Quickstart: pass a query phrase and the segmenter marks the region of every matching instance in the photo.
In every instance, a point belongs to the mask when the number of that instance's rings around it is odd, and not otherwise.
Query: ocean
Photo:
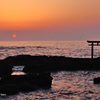
[[[0,100],[100,100],[100,84],[96,85],[93,83],[93,79],[96,77],[100,77],[100,71],[63,71],[59,71],[57,72],[52,72],[51,75],[53,78],[52,85],[50,89],[41,89],[34,91],[28,92],[24,92],[26,93],[20,92],[19,94],[7,96],[0,96]],[[90,58],[91,56],[91,47],[89,47],[87,42],[85,41],[1,41],[0,44],[0,59],[4,59],[9,56],[22,55],[20,54],[38,55],[57,56],[61,56],[77,58]],[[94,47],[94,58],[99,57],[100,55],[100,47]]]
[[[22,54],[37,55],[44,55],[59,56],[73,57],[76,58],[90,58],[91,54],[91,48],[86,41],[4,41],[0,42],[0,59],[3,59],[9,56],[19,55]],[[94,57],[96,57],[100,56],[100,47],[95,47]]]

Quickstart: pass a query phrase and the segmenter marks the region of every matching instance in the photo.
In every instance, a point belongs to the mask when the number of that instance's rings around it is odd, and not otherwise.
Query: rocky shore
[[[23,70],[23,71],[27,73],[28,72],[45,72],[50,71],[48,72],[52,71],[67,70],[73,71],[80,70],[100,70],[100,60],[99,56],[98,58],[92,58],[94,59],[88,58],[72,58],[60,56],[37,56],[23,55],[19,55],[17,56],[7,57],[6,59],[2,60],[0,60],[0,74],[11,73],[11,70],[13,66],[25,66]]]
[[[0,78],[1,76],[0,83],[0,93],[9,94],[18,93],[20,91],[31,91],[40,88],[48,87],[49,88],[51,87],[52,81],[53,78],[51,77],[50,72],[55,71],[65,70],[69,71],[86,70],[100,70],[100,58],[92,58],[94,59],[88,58],[71,58],[60,56],[37,56],[23,55],[19,55],[17,56],[7,57],[6,59],[2,60],[0,60]],[[23,72],[27,73],[25,74],[27,75],[11,75],[13,66],[24,66]],[[100,83],[99,81],[95,81],[98,79],[95,79],[94,82],[95,84],[96,82]]]

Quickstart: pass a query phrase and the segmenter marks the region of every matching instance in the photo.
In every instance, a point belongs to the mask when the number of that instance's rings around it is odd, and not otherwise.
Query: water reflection
[[[26,75],[26,73],[22,72],[14,72],[10,75]]]
[[[89,100],[87,99],[94,100],[100,100],[100,84],[95,85],[94,83],[93,85],[93,79],[96,77],[100,77],[100,71],[78,71],[74,72],[68,71],[63,71],[59,72],[56,72],[51,74],[53,78],[51,89],[42,89],[35,91],[23,93],[21,91],[19,94],[11,96],[6,97],[6,100]],[[2,100],[1,97],[0,100]]]
[[[13,66],[12,70],[12,74],[10,75],[25,75],[27,74],[23,72],[23,70],[24,66]]]

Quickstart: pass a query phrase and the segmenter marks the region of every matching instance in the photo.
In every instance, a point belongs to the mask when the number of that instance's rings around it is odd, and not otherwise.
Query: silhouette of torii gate
[[[88,40],[86,41],[90,44],[88,45],[91,46],[91,58],[93,58],[93,54],[94,50],[93,51],[94,47],[92,46],[100,46],[100,43],[99,45],[100,41],[88,41]]]

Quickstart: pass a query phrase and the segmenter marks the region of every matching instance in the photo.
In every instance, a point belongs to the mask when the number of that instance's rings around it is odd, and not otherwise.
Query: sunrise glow
[[[80,38],[82,35],[79,34],[87,34],[85,33],[91,34],[90,30],[94,33],[96,34],[96,31],[98,32],[97,34],[99,34],[100,28],[99,30],[100,24],[100,0],[1,0],[0,3],[0,34],[4,35],[4,34],[8,33],[10,37],[12,32],[13,32],[18,35],[20,40],[22,36],[23,38],[23,40],[28,40],[32,38],[33,40],[41,40],[39,39],[45,40],[43,39],[49,40],[50,38],[54,40],[53,38],[57,36],[54,35],[60,36],[58,38],[59,41],[59,38],[63,39],[68,37],[68,39],[70,39],[69,36],[73,38],[74,38],[73,34],[74,35]],[[39,36],[42,34],[42,35],[40,38]],[[84,30],[85,32],[81,31]],[[3,31],[4,33],[1,32]],[[93,35],[88,35],[91,36]],[[86,38],[85,36],[84,39]],[[20,37],[19,35],[20,33]],[[65,35],[66,33],[66,37]]]
[[[41,1],[41,0],[36,1],[32,0],[12,0],[6,1],[8,0],[2,0],[0,3],[0,29],[10,29],[8,30],[15,29],[28,29],[45,28],[52,27],[65,26],[74,25],[79,23],[83,24],[84,23],[98,21],[96,20],[100,19],[100,14],[97,9],[100,9],[99,3],[93,0],[92,0],[89,4],[87,0],[83,1],[81,0],[77,0],[77,2],[72,0],[56,0],[58,1],[51,0],[49,1],[45,0]]]

